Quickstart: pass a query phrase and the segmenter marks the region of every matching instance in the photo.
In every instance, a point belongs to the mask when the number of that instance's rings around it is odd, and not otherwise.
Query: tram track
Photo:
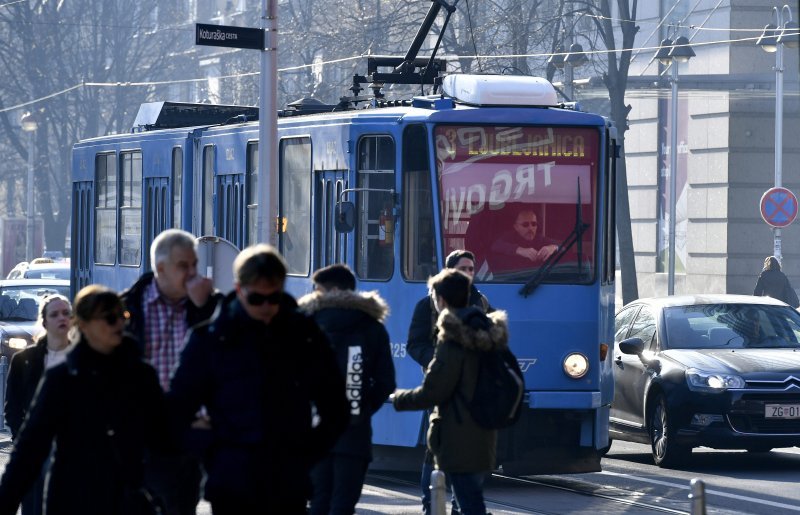
[[[501,474],[491,474],[494,479],[513,484],[520,484],[546,488],[606,501],[618,505],[623,505],[629,508],[637,508],[644,512],[665,513],[677,515],[689,515],[690,512],[628,498],[621,496],[642,495],[628,490],[589,483],[583,481],[541,478],[537,479],[509,476]],[[545,510],[516,502],[512,502],[489,494],[485,498],[486,503],[496,507],[511,510],[522,513],[540,515],[558,515],[561,511]],[[420,487],[417,482],[407,480],[387,475],[369,473],[367,477],[389,483],[416,488]],[[619,497],[608,493],[599,493],[597,489],[603,489],[610,492],[617,492]]]

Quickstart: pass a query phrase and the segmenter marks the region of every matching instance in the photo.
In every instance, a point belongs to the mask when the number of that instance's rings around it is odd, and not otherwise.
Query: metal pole
[[[6,383],[7,385],[8,358],[5,356],[0,356],[0,395],[0,403],[5,407]],[[4,410],[0,410],[0,431],[3,431],[5,429],[5,425]]]
[[[697,478],[695,478],[690,481],[691,492],[688,497],[690,501],[691,513],[693,515],[706,515],[705,488],[704,482]]]
[[[431,494],[431,515],[446,515],[446,482],[445,473],[440,470],[434,470],[431,475],[431,482],[430,486]]]
[[[574,101],[574,81],[573,66],[568,59],[569,55],[566,55],[564,63],[564,82],[565,96],[567,97],[567,101],[571,102]],[[568,52],[571,48],[573,41],[573,18],[572,11],[573,7],[572,2],[568,2],[565,12],[567,31],[565,47]]]
[[[776,65],[775,69],[776,79],[776,101],[775,124],[775,155],[774,160],[775,166],[774,177],[774,184],[776,188],[782,186],[782,157],[783,91],[784,53],[784,42],[778,42],[776,52]],[[773,228],[774,236],[774,255],[780,262],[782,258],[781,228]],[[784,23],[782,11],[777,11],[777,27],[783,27]]]
[[[674,58],[671,63],[672,69],[672,87],[670,113],[671,134],[670,137],[670,167],[669,184],[670,206],[669,235],[668,289],[668,295],[674,295],[675,267],[675,242],[677,201],[676,197],[677,165],[677,154],[678,150],[677,137],[677,115],[678,93],[678,61]]]
[[[26,261],[30,262],[34,257],[34,198],[33,187],[34,173],[35,131],[29,131],[29,138],[28,165],[27,178],[26,223]]]
[[[257,214],[257,233],[260,241],[277,245],[277,233],[272,222],[277,220],[277,97],[276,89],[277,71],[277,0],[263,0],[262,17],[262,27],[265,31],[265,47],[262,51],[260,67],[259,128],[258,205]]]

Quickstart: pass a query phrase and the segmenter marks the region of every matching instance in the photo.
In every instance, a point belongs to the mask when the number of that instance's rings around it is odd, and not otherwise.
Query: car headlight
[[[28,344],[27,340],[21,338],[13,337],[8,339],[8,346],[13,349],[23,349],[27,348]]]
[[[741,389],[745,387],[745,381],[741,376],[719,373],[707,372],[692,368],[687,370],[686,375],[687,384],[690,390],[695,391],[717,393],[730,389]]]
[[[587,358],[583,354],[577,353],[571,353],[563,360],[563,367],[564,371],[569,377],[577,379],[585,376],[589,369],[589,363]]]

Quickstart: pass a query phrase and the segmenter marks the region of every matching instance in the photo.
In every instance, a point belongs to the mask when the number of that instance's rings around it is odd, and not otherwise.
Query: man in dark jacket
[[[312,315],[332,344],[341,372],[345,377],[347,396],[350,408],[350,424],[329,455],[312,468],[311,477],[314,491],[311,503],[311,515],[352,515],[360,496],[368,464],[371,459],[371,417],[384,403],[396,386],[389,336],[383,324],[389,310],[384,300],[375,292],[355,292],[356,283],[354,275],[346,265],[335,264],[319,270],[312,276],[316,291],[301,298],[298,302],[301,311]]]
[[[407,346],[407,351],[414,360],[426,369],[434,354],[436,339],[436,323],[439,313],[435,306],[434,294],[432,292],[417,302],[413,313],[408,335]],[[445,269],[453,269],[465,273],[470,279],[474,279],[475,265],[475,257],[473,253],[467,250],[458,249],[450,253],[445,260]],[[423,513],[427,514],[430,510],[430,482],[433,469],[433,459],[430,453],[426,452],[421,471],[421,482]],[[486,313],[494,311],[487,298],[471,282],[470,287],[469,305],[474,306]],[[453,515],[458,515],[458,508],[457,501],[453,497]]]
[[[492,255],[490,261],[493,270],[498,271],[526,270],[544,263],[549,256],[558,250],[558,245],[540,236],[538,230],[538,217],[534,209],[529,207],[523,207],[517,213],[512,228],[503,233],[492,244],[491,249]]]
[[[399,390],[391,396],[396,410],[417,410],[435,407],[431,415],[428,433],[428,446],[434,457],[436,466],[449,477],[462,514],[467,515],[484,515],[486,511],[482,489],[483,477],[495,467],[497,431],[480,427],[472,418],[467,404],[475,389],[481,352],[507,347],[508,336],[505,312],[495,312],[487,316],[479,309],[467,306],[470,278],[458,271],[447,269],[430,279],[429,284],[435,295],[437,306],[442,310],[437,325],[439,330],[436,350],[433,359],[429,365],[422,385],[412,390]]]
[[[328,453],[348,423],[348,406],[343,378],[328,340],[313,320],[298,312],[294,299],[283,291],[287,267],[281,255],[271,246],[260,244],[243,249],[234,262],[235,290],[222,301],[211,320],[191,329],[177,369],[172,379],[168,400],[179,429],[188,426],[200,406],[206,406],[210,420],[212,439],[205,461],[208,476],[204,493],[215,515],[258,513],[304,514],[310,494],[309,468]]]
[[[143,358],[155,368],[164,392],[169,389],[170,376],[176,368],[189,327],[209,319],[222,295],[214,292],[211,280],[197,274],[196,240],[192,234],[178,229],[168,229],[155,237],[150,250],[151,272],[146,273],[130,288],[122,293],[121,297],[130,315],[125,329],[137,338]],[[199,498],[202,475],[199,459],[188,451],[172,456],[155,456],[148,464],[146,471],[146,482],[164,504],[166,515],[194,515]],[[196,428],[184,435],[188,447],[198,447],[197,443],[206,439],[206,429]]]

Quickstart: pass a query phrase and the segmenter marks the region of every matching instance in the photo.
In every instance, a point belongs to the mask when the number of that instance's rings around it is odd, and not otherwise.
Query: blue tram
[[[612,359],[615,253],[615,130],[603,117],[578,111],[557,102],[555,91],[547,81],[530,77],[455,75],[444,76],[441,94],[400,101],[372,100],[366,108],[332,109],[311,100],[291,104],[278,120],[277,216],[267,234],[257,233],[258,125],[254,108],[167,102],[143,105],[132,133],[87,139],[74,145],[72,164],[72,291],[92,282],[123,290],[150,266],[147,249],[158,232],[171,227],[224,238],[240,248],[255,242],[274,242],[290,264],[287,290],[299,296],[311,290],[310,276],[316,268],[337,262],[347,262],[357,274],[360,289],[378,290],[392,308],[388,324],[399,387],[419,385],[423,371],[406,353],[406,336],[415,302],[427,294],[426,279],[442,267],[444,257],[453,249],[466,248],[476,253],[476,283],[494,307],[508,311],[511,345],[525,374],[527,408],[519,424],[502,433],[498,451],[499,464],[508,474],[598,471],[601,453],[608,444],[608,413],[613,394]],[[377,463],[398,460],[424,444],[422,412],[397,413],[387,404],[373,419]],[[540,246],[545,241],[554,254],[515,252],[513,245],[532,234]]]

